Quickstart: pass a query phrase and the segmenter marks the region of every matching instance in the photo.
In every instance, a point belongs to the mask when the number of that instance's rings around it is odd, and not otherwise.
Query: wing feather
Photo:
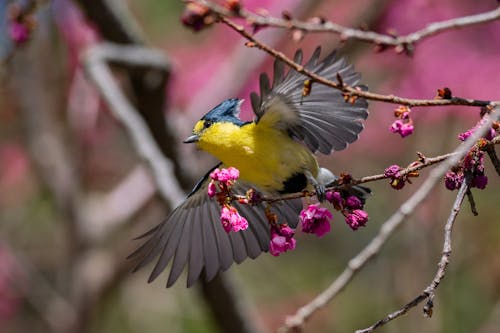
[[[261,122],[287,132],[294,138],[303,142],[313,152],[318,151],[325,154],[344,149],[350,143],[356,140],[363,129],[363,122],[368,115],[366,100],[359,98],[353,103],[345,102],[342,92],[318,83],[314,83],[309,96],[303,96],[304,81],[308,78],[292,69],[285,75],[282,62],[277,60],[274,66],[274,75],[272,87],[269,87],[269,80],[266,75],[261,76],[261,95],[252,94],[252,103],[257,123]],[[366,89],[359,84],[361,77],[345,59],[338,57],[335,50],[320,61],[321,48],[317,47],[304,66],[307,69],[330,80],[337,80],[336,75],[340,74],[344,82],[350,86]],[[302,64],[302,51],[298,50],[293,57],[295,62]]]
[[[204,265],[204,255],[203,226],[203,217],[201,214],[202,209],[198,209],[196,213],[199,215],[194,218],[191,234],[191,247],[189,255],[189,265],[187,281],[187,287],[191,286],[197,280],[201,273]]]
[[[194,189],[183,203],[173,211],[167,219],[141,236],[146,241],[128,257],[139,261],[133,270],[137,270],[158,258],[149,277],[148,282],[153,281],[165,270],[172,260],[172,263],[167,281],[167,287],[173,286],[187,265],[187,286],[191,286],[203,274],[207,281],[213,279],[218,272],[227,270],[233,262],[240,263],[248,257],[254,259],[262,252],[269,251],[270,230],[264,211],[264,205],[249,206],[235,203],[239,213],[249,221],[249,228],[243,231],[226,233],[220,222],[220,208],[216,200],[207,196],[208,176],[212,169],[204,178],[198,182]],[[288,221],[294,216],[296,220],[302,206],[300,199],[272,206],[273,210],[278,213],[281,221]],[[232,189],[239,194],[243,194],[251,187],[246,183],[236,182]]]

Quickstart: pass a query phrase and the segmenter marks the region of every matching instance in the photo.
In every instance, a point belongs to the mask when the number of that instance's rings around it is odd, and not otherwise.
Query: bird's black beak
[[[183,143],[193,143],[198,141],[199,139],[199,135],[195,134],[194,134],[190,136],[183,141]]]

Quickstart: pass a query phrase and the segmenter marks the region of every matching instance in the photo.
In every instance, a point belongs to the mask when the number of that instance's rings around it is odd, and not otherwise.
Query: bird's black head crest
[[[203,120],[208,120],[212,122],[230,122],[240,126],[245,123],[239,119],[240,107],[241,103],[245,100],[239,99],[234,98],[232,99],[227,99],[215,107],[201,118]]]

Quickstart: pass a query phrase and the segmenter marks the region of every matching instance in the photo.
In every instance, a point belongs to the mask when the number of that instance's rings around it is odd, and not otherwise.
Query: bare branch
[[[374,44],[385,47],[391,46],[407,53],[411,53],[415,44],[420,41],[431,36],[451,30],[494,21],[500,19],[500,7],[490,11],[478,14],[450,19],[444,21],[431,23],[422,29],[403,36],[398,36],[351,28],[317,17],[305,22],[291,18],[280,18],[256,14],[243,8],[237,11],[232,11],[225,8],[210,1],[200,0],[192,1],[208,8],[213,12],[225,17],[235,17],[242,18],[256,27],[272,27],[293,30],[299,30],[312,33],[331,33],[340,35],[342,40],[353,39]]]
[[[402,177],[419,171],[423,169],[444,161],[452,156],[456,155],[456,152],[446,154],[433,157],[425,157],[419,152],[420,159],[416,162],[410,163],[409,167],[403,168],[399,171],[400,177]],[[281,201],[314,196],[316,192],[312,191],[304,191],[301,192],[286,194],[278,196],[268,195],[262,195],[259,200],[271,203]],[[357,179],[352,179],[349,185],[357,185],[391,178],[383,173],[381,174],[367,176]],[[494,145],[500,144],[500,135],[489,142],[485,148],[488,152],[488,149],[494,149]],[[246,195],[232,195],[232,200],[241,200],[246,198]],[[334,190],[345,187],[343,184],[326,188],[326,190]]]
[[[356,333],[369,333],[395,319],[405,314],[424,300],[428,299],[424,312],[428,317],[432,316],[433,306],[433,299],[435,291],[444,277],[448,265],[452,250],[451,241],[451,236],[455,220],[460,210],[463,201],[469,189],[468,181],[464,181],[459,190],[452,209],[444,229],[444,240],[442,254],[441,258],[438,264],[438,269],[430,285],[423,290],[422,293],[401,308],[375,323],[375,324],[367,328],[361,330],[357,330]]]
[[[106,238],[124,224],[146,204],[156,193],[156,189],[152,178],[146,167],[141,164],[136,166],[120,183],[107,193],[89,193],[81,204],[81,209],[82,220],[86,222],[79,228],[86,238],[93,241],[99,241]]]
[[[420,187],[387,221],[383,223],[378,233],[364,249],[348,262],[347,266],[341,274],[329,287],[322,292],[309,303],[298,309],[295,314],[287,318],[285,325],[280,328],[278,332],[292,332],[301,331],[306,322],[315,312],[324,307],[346,287],[353,278],[375,255],[379,253],[382,247],[399,226],[401,226],[406,219],[427,197],[435,186],[451,166],[455,165],[476,143],[476,141],[484,135],[494,121],[500,117],[500,112],[497,107],[491,114],[485,116],[486,120],[465,142],[460,145],[448,159],[432,170],[428,177]]]
[[[433,106],[459,105],[470,106],[485,106],[493,104],[497,104],[497,102],[486,101],[456,97],[452,97],[449,99],[413,99],[391,95],[385,95],[371,92],[347,85],[341,85],[337,82],[329,80],[307,69],[302,65],[295,62],[281,52],[258,40],[242,26],[235,23],[231,20],[221,15],[218,19],[251,42],[246,44],[249,47],[255,47],[266,52],[275,58],[281,60],[296,71],[309,77],[315,81],[343,92],[348,96],[353,96],[360,97],[371,100],[401,105],[406,105],[411,107],[416,106],[424,106],[428,107]]]

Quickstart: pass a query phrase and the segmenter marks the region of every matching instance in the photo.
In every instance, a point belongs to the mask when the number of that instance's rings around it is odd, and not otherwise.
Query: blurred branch
[[[371,100],[401,105],[414,106],[424,106],[428,107],[433,106],[458,105],[471,106],[486,106],[500,103],[498,102],[485,101],[458,97],[427,99],[412,99],[391,95],[385,95],[362,90],[360,88],[347,85],[343,82],[335,82],[327,79],[317,74],[310,71],[301,64],[295,62],[287,56],[268,45],[258,40],[242,26],[235,23],[231,20],[224,16],[219,16],[219,20],[247,39],[246,47],[255,47],[266,52],[276,59],[281,60],[296,71],[310,78],[315,82],[320,83],[338,90],[342,91],[347,99],[354,97],[359,97]]]
[[[120,227],[143,207],[156,193],[155,184],[147,169],[142,165],[138,165],[131,171],[126,176],[120,183],[107,193],[94,193],[88,194],[81,207],[82,218],[85,222],[81,229],[87,239],[98,241],[106,238]]]
[[[491,114],[485,116],[486,120],[470,137],[455,150],[452,156],[432,170],[427,178],[417,191],[404,203],[400,207],[387,221],[383,223],[378,233],[365,248],[349,261],[347,266],[341,274],[329,287],[322,292],[309,303],[298,309],[294,315],[290,316],[286,319],[285,325],[280,328],[278,332],[300,332],[308,319],[320,309],[324,307],[338,295],[351,281],[356,274],[372,259],[378,254],[383,246],[389,238],[427,197],[449,168],[454,165],[475,145],[477,140],[483,136],[490,127],[493,122],[500,118],[500,108],[497,107]]]
[[[272,27],[293,30],[299,30],[305,32],[326,32],[340,35],[342,40],[353,39],[375,44],[380,48],[394,47],[397,51],[411,54],[416,43],[431,36],[454,29],[464,28],[469,26],[491,22],[500,19],[500,7],[490,11],[473,15],[455,18],[448,20],[428,24],[425,28],[403,36],[399,36],[391,34],[383,34],[371,31],[350,28],[327,20],[321,17],[315,17],[306,22],[289,17],[279,18],[257,14],[243,8],[231,10],[210,1],[200,0],[187,1],[197,3],[209,9],[213,12],[221,16],[228,17],[235,17],[244,19],[255,28],[266,27]]]
[[[124,2],[119,0],[95,0],[91,1],[83,0],[76,0],[84,11],[88,18],[96,24],[100,32],[105,39],[122,44],[144,44],[144,39],[133,17],[129,12]]]
[[[70,332],[76,319],[76,310],[73,305],[61,294],[50,283],[29,259],[27,256],[2,237],[0,242],[5,244],[16,261],[21,272],[22,279],[12,277],[11,283],[33,308],[46,323],[52,332],[59,332],[61,333]],[[29,285],[31,288],[26,290],[25,284]],[[28,281],[24,280],[26,277]]]
[[[121,46],[114,44],[105,43],[89,48],[83,56],[83,61],[86,71],[93,82],[117,119],[121,121],[127,129],[136,150],[149,166],[155,179],[159,192],[170,207],[178,206],[185,194],[179,184],[175,181],[176,177],[173,171],[173,163],[164,156],[158,147],[146,124],[139,114],[121,91],[111,73],[108,63],[113,60],[126,61],[133,65],[143,65],[147,63],[154,65],[161,65],[162,53],[148,48],[137,46]]]
[[[65,265],[63,265],[64,275],[70,274],[72,262],[83,245],[78,228],[82,223],[79,209],[80,193],[79,174],[73,142],[68,140],[69,134],[60,119],[64,111],[64,91],[62,87],[64,83],[62,69],[60,65],[60,55],[53,48],[51,37],[53,32],[48,14],[48,7],[39,12],[38,30],[45,33],[35,34],[29,44],[19,51],[9,64],[11,71],[16,74],[12,76],[10,81],[14,96],[18,99],[18,105],[24,129],[25,140],[37,173],[43,184],[48,190],[54,201],[59,217],[63,222],[66,234],[67,254]]]
[[[234,332],[243,333],[255,333],[259,331],[255,322],[247,318],[249,312],[243,299],[232,279],[226,278],[226,274],[219,274],[209,283],[201,283],[201,291],[208,304],[213,316],[216,320],[221,332],[226,332],[230,333]]]
[[[455,221],[461,208],[461,205],[469,189],[470,180],[468,180],[463,182],[459,190],[452,209],[444,229],[444,239],[442,255],[438,263],[438,269],[430,285],[425,288],[422,293],[398,310],[388,315],[371,326],[361,330],[357,330],[356,333],[367,333],[371,332],[393,320],[405,314],[420,303],[427,299],[427,302],[424,308],[424,314],[428,317],[432,317],[433,307],[433,300],[436,288],[437,288],[445,275],[452,249],[451,242],[451,237],[454,224]]]
[[[136,62],[131,59],[133,52],[124,56],[128,59],[122,59],[122,55],[118,52],[114,54],[112,49],[108,49],[109,60],[118,62],[125,72],[130,82],[132,98],[131,103],[143,118],[161,152],[171,160],[176,177],[183,186],[189,186],[190,182],[177,158],[177,146],[170,143],[176,140],[173,133],[168,129],[164,114],[167,102],[166,97],[166,87],[170,77],[170,64],[165,54],[157,57],[158,63],[152,60],[157,56],[150,54],[149,60]],[[145,42],[133,18],[124,2],[119,0],[100,0],[88,1],[78,0],[78,1],[90,20],[97,26],[101,34],[110,42],[127,45],[143,46]]]

